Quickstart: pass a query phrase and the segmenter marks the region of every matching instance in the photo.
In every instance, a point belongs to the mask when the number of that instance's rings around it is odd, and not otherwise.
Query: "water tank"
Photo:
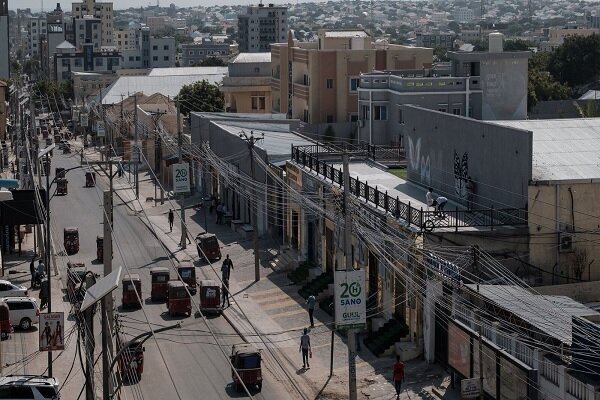
[[[489,34],[489,53],[498,53],[503,52],[503,34],[499,32],[493,32]]]
[[[364,38],[359,35],[357,35],[351,38],[351,49],[354,50],[364,50]]]

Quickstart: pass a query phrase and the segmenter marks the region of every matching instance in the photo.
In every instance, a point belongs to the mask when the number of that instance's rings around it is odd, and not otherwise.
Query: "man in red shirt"
[[[400,356],[396,356],[396,362],[393,366],[393,377],[396,393],[396,399],[400,399],[401,385],[404,379],[404,363],[400,361]]]

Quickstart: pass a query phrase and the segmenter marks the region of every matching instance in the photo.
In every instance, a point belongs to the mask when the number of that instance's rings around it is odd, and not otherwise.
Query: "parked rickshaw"
[[[56,181],[57,183],[56,195],[67,195],[68,193],[68,180],[65,178],[60,178]]]
[[[60,167],[56,167],[55,169],[55,173],[56,179],[63,178],[67,177],[66,176],[65,168]]]
[[[196,278],[196,270],[195,266],[191,263],[187,263],[179,266],[178,269],[178,273],[181,278],[188,286],[191,294],[194,295],[196,294],[196,289],[197,285]]]
[[[103,237],[101,236],[97,236],[96,240],[97,250],[97,260],[101,262],[103,262]]]
[[[221,259],[221,253],[218,241],[216,235],[208,233],[201,233],[196,236],[195,241],[197,246],[198,254],[200,258],[204,258],[207,262],[210,260],[217,260]]]
[[[86,182],[85,186],[88,187],[94,187],[95,185],[95,172],[89,171],[85,173]]]
[[[131,307],[142,308],[141,289],[141,279],[139,274],[126,274],[122,279],[122,304],[123,308]]]
[[[64,247],[66,251],[67,255],[72,255],[78,253],[79,249],[79,235],[77,227],[68,227],[64,229]]]
[[[169,315],[172,317],[179,314],[191,315],[191,299],[185,284],[184,282],[172,280],[168,282],[167,289],[167,304]]]
[[[8,305],[4,302],[0,302],[0,339],[3,340],[8,339],[9,334],[13,332],[13,328],[10,322],[10,311]]]
[[[140,380],[143,372],[144,358],[144,353],[145,349],[139,341],[131,341],[127,342],[120,338],[118,339],[116,348],[117,353],[127,345],[127,349],[122,352],[119,357],[119,368],[122,381],[129,383],[134,383]]]
[[[221,299],[221,288],[217,281],[213,280],[200,280],[199,285],[199,296],[200,300],[199,305],[200,311],[203,313],[209,312],[220,313],[223,311]]]
[[[244,385],[248,388],[256,387],[260,391],[262,387],[261,352],[250,344],[232,345],[231,363],[232,365],[232,378],[237,392],[242,391]]]
[[[170,275],[169,268],[165,267],[154,267],[150,269],[151,281],[151,300],[154,301],[162,300],[166,299],[167,295],[167,284],[170,279]]]

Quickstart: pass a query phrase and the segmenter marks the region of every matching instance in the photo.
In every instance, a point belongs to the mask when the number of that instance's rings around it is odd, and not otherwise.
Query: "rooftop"
[[[271,63],[271,52],[262,52],[260,53],[239,53],[234,59],[230,61],[230,64],[255,63]]]
[[[600,164],[597,157],[600,152],[600,118],[579,118],[575,119],[533,120],[509,121],[488,121],[488,122],[533,132],[532,176],[532,180],[544,182],[563,181],[581,182],[600,181]]]
[[[364,38],[368,37],[368,34],[363,30],[349,30],[347,31],[326,31],[325,33],[325,37],[328,38],[345,38],[360,37]]]
[[[148,76],[183,76],[192,75],[196,76],[201,75],[201,76],[220,75],[221,77],[227,73],[227,67],[174,67],[172,68],[154,68],[149,71]]]

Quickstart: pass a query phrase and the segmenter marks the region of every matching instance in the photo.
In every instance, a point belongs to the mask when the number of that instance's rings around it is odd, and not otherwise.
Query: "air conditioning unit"
[[[559,251],[562,252],[571,252],[574,250],[573,241],[573,233],[561,232],[559,234]]]
[[[365,127],[364,126],[364,120],[360,119],[358,121],[358,126],[361,128]]]

